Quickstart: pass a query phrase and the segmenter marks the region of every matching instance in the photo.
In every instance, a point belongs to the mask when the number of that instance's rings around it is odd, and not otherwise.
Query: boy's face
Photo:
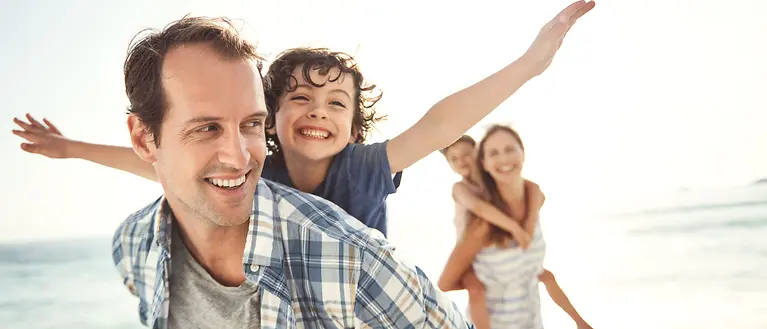
[[[446,151],[445,156],[452,170],[463,177],[467,177],[470,175],[473,158],[474,146],[467,142],[459,142],[449,147]]]
[[[279,139],[282,152],[289,157],[297,157],[307,160],[321,160],[331,158],[342,151],[347,144],[354,142],[355,136],[352,132],[352,123],[356,108],[356,90],[354,80],[351,74],[344,74],[340,76],[337,68],[331,69],[327,75],[321,75],[318,70],[311,70],[310,79],[317,84],[325,84],[321,87],[315,87],[304,79],[302,72],[303,67],[299,66],[294,71],[292,75],[297,86],[294,91],[286,91],[279,101],[279,108],[275,117],[275,129]],[[327,81],[336,77],[336,81]]]

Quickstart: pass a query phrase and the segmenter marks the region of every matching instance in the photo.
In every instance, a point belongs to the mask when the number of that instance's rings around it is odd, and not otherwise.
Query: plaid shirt
[[[453,302],[436,289],[419,268],[405,264],[395,257],[394,250],[378,231],[369,229],[329,201],[261,179],[258,183],[243,258],[243,268],[246,278],[260,287],[260,324],[263,329],[292,328],[470,328]],[[142,324],[152,328],[167,328],[169,308],[170,244],[172,214],[163,197],[130,216],[118,229],[113,239],[113,258],[117,269],[131,293],[139,297],[139,314]]]

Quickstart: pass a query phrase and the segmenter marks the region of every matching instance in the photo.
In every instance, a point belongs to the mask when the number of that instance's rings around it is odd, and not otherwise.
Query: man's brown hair
[[[141,122],[152,136],[156,147],[160,144],[160,128],[167,108],[167,104],[162,82],[162,68],[165,57],[169,51],[181,45],[188,44],[207,44],[227,60],[255,60],[260,73],[263,59],[257,54],[255,46],[244,40],[229,19],[223,17],[215,18],[186,16],[168,25],[163,30],[146,29],[138,33],[131,42],[124,65],[124,74],[126,94],[130,103],[128,112],[138,117]]]

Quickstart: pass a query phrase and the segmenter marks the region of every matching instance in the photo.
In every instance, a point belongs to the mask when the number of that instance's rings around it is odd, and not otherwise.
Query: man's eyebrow
[[[195,117],[188,120],[184,123],[184,126],[188,126],[201,123],[206,123],[220,121],[224,118],[213,116],[198,116],[200,117]],[[268,111],[260,109],[255,112],[247,116],[244,120],[258,119],[262,119],[268,117]]]
[[[260,109],[255,112],[249,115],[245,118],[246,120],[251,119],[260,119],[264,118],[268,116],[268,111],[261,109]]]
[[[195,117],[190,119],[185,122],[186,125],[199,123],[210,122],[218,121],[222,119],[221,117],[209,116],[198,116],[200,117]]]

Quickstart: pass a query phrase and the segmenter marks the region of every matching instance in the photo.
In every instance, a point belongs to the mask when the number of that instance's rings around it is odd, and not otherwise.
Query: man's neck
[[[226,286],[239,286],[245,279],[243,271],[242,262],[249,225],[249,220],[236,226],[227,227],[217,226],[203,219],[193,216],[178,214],[181,216],[174,216],[176,224],[173,229],[178,229],[179,236],[182,240],[175,243],[183,243],[198,263],[218,282]]]
[[[333,157],[322,160],[309,160],[288,153],[284,153],[284,162],[290,178],[291,182],[296,189],[306,193],[312,193],[322,184],[326,177],[330,166],[333,160]]]

